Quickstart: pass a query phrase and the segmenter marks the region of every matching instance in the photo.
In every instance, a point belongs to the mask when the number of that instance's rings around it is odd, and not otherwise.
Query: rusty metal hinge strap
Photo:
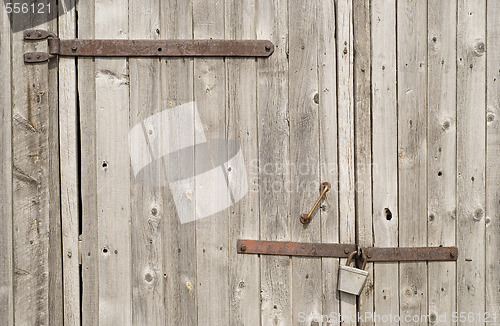
[[[35,52],[25,53],[24,57],[26,63],[43,62],[56,55],[65,56],[117,57],[184,57],[188,56],[193,57],[268,57],[273,53],[274,49],[273,43],[267,40],[215,40],[211,39],[207,40],[129,40],[125,39],[107,40],[82,40],[78,39],[70,40],[62,40],[58,38],[52,33],[41,30],[29,30],[24,32],[24,40],[37,40],[48,39],[48,53]]]
[[[243,240],[239,239],[237,243],[237,251],[241,254],[261,254],[270,255],[293,256],[327,257],[342,258],[347,258],[350,253],[358,250],[357,244],[313,243],[287,242],[273,241]],[[457,247],[409,247],[387,248],[369,247],[371,248],[360,248],[362,255],[363,253],[369,262],[413,261],[456,261],[458,256],[458,251]]]

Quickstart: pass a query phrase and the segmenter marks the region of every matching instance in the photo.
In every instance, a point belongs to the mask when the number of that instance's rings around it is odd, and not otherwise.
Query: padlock
[[[366,256],[362,254],[363,261],[362,270],[355,267],[351,267],[350,265],[357,253],[356,250],[349,255],[345,266],[339,266],[338,285],[338,289],[339,291],[351,294],[358,295],[362,292],[368,277],[369,272],[364,270],[366,266]]]

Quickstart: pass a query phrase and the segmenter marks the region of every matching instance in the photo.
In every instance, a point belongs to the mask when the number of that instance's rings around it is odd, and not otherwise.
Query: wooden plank
[[[163,243],[164,239],[160,222],[164,219],[163,196],[162,188],[150,185],[154,180],[147,180],[143,182],[131,176],[130,187],[130,198],[132,219],[131,223],[132,261],[132,325],[164,325],[166,318],[163,267]],[[160,96],[162,90],[160,80],[160,61],[155,58],[129,58],[130,88],[130,127],[140,124],[147,118],[161,111]],[[145,2],[129,2],[129,38],[136,39],[159,39],[160,15],[158,9],[161,3],[157,0]],[[151,179],[158,179],[166,177],[163,170],[159,169],[153,171],[147,176]],[[136,148],[141,145],[144,138],[129,138],[130,148]],[[161,141],[154,144],[148,143],[152,151],[158,150]],[[153,130],[154,135],[158,137],[162,130]],[[141,155],[131,151],[130,156],[136,156]]]
[[[257,64],[254,58],[237,59],[226,58],[226,95],[228,102],[226,122],[227,126],[227,136],[230,142],[236,142],[240,147],[245,160],[247,179],[245,183],[237,173],[233,177],[230,170],[228,174],[228,179],[232,187],[241,187],[241,192],[247,192],[243,199],[230,208],[229,233],[229,259],[228,263],[229,277],[229,300],[230,304],[229,319],[229,325],[251,325],[260,319],[260,289],[259,260],[258,256],[237,255],[236,240],[243,238],[258,239],[260,218],[256,218],[259,199],[258,189],[259,183],[258,175],[252,167],[256,165],[256,154],[258,150],[256,91]],[[255,12],[255,1],[238,2],[225,0],[225,33],[227,39],[256,39]]]
[[[198,285],[196,271],[196,249],[195,228],[196,222],[181,224],[176,207],[166,187],[164,187],[164,218],[163,222],[164,244],[164,267],[166,303],[166,319],[168,325],[196,325],[198,319],[196,294]],[[163,110],[194,101],[193,76],[193,58],[172,58],[170,59],[161,59],[161,106]],[[171,39],[189,39],[193,37],[192,3],[187,1],[170,1],[161,3],[160,37]],[[195,171],[194,148],[191,152],[193,162],[179,162],[179,158],[170,154],[170,161],[179,164],[183,164],[183,169]],[[196,200],[196,194],[193,194],[194,200]],[[191,126],[189,131],[194,133]]]
[[[357,243],[362,247],[373,247],[372,195],[372,144],[371,105],[371,33],[370,0],[355,0],[353,4],[353,23],[354,73],[354,90],[355,144],[355,182],[357,234]],[[368,263],[366,269],[369,275],[365,288],[359,297],[358,310],[361,316],[368,316],[374,312],[373,274],[373,263]],[[358,323],[362,325],[373,325],[375,321],[366,319]]]
[[[78,241],[80,216],[79,167],[78,125],[76,67],[76,60],[72,58],[59,58],[59,127],[61,194],[61,216],[63,256],[62,254],[64,302],[64,325],[80,325],[80,282],[79,245]],[[76,38],[76,12],[74,0],[70,2],[59,2],[59,10],[66,13],[58,19],[59,38]],[[66,11],[66,4],[70,6],[72,10]]]
[[[25,43],[22,31],[11,34],[12,52],[11,69],[16,72],[12,77],[13,94],[12,99],[13,137],[12,141],[13,163],[13,221],[15,221],[13,237],[14,303],[14,319],[17,324],[27,325],[38,324],[62,324],[62,302],[61,265],[59,194],[59,182],[57,120],[57,67],[56,63],[30,66],[24,63],[22,53],[38,49],[40,52],[46,46],[43,42]],[[56,30],[56,22],[47,23],[47,14],[30,14],[24,15],[13,15],[12,20],[12,30],[20,30],[19,25],[25,24],[27,18],[35,26],[44,29]]]
[[[12,182],[12,121],[11,66],[11,35],[9,18],[6,11],[1,11],[0,16],[0,65],[5,68],[0,76],[0,87],[2,96],[0,98],[0,151],[3,155],[0,159],[0,216],[2,216],[3,226],[0,232],[0,321],[7,326],[14,326],[13,269],[13,231]]]
[[[427,178],[428,246],[454,246],[456,233],[456,74],[456,14],[457,6],[455,1],[428,0],[428,84],[427,88],[428,98],[427,129],[428,139]],[[456,262],[428,262],[428,306],[428,312],[431,320],[444,315],[451,316],[456,309]],[[452,325],[452,321],[449,317],[445,324]]]
[[[335,0],[328,1],[319,1],[317,9],[318,39],[318,79],[319,83],[318,94],[319,107],[320,159],[320,181],[330,181],[333,188],[327,194],[325,199],[321,204],[321,209],[319,213],[321,217],[321,243],[339,243],[338,175],[337,102],[337,77],[335,73],[336,69],[336,39],[330,36],[336,31]],[[340,310],[337,287],[339,259],[331,258],[323,258],[321,263],[322,273],[322,315],[339,314]]]
[[[290,76],[289,87],[290,152],[291,168],[291,207],[290,211],[291,227],[291,240],[299,242],[321,242],[321,219],[319,214],[314,215],[310,224],[304,226],[299,219],[301,213],[310,209],[320,193],[321,184],[319,167],[319,110],[314,98],[318,98],[317,45],[317,25],[310,23],[316,20],[317,5],[316,1],[298,1],[292,0],[288,2],[289,18],[289,72]],[[311,322],[311,316],[318,316],[322,314],[322,278],[321,261],[310,257],[292,257],[292,324],[297,325]],[[307,316],[304,322],[300,317],[301,312]]]
[[[372,169],[373,215],[374,247],[398,247],[398,216],[397,141],[397,111],[396,64],[396,1],[373,0],[371,5],[372,11],[371,21],[372,47],[372,153],[373,164]],[[374,267],[374,312],[380,315],[399,314],[399,285],[395,280],[399,278],[397,263],[377,263]]]
[[[128,146],[129,118],[129,86],[128,65],[126,59],[111,59],[95,58],[96,94],[96,142],[97,178],[96,186],[97,198],[97,232],[99,272],[99,325],[132,325],[131,289],[131,232],[130,225],[132,216],[130,210],[130,156]],[[125,39],[128,37],[128,3],[97,1],[95,5],[95,38]]]
[[[93,58],[79,58],[77,62],[78,68],[78,103],[80,111],[80,140],[81,152],[80,156],[81,164],[81,177],[82,221],[82,242],[81,246],[82,258],[81,275],[82,286],[81,290],[82,294],[81,305],[82,325],[99,325],[99,291],[98,260],[99,254],[97,226],[98,222],[97,199],[97,176],[98,168],[96,150],[97,135],[96,130],[96,93],[95,66]],[[91,1],[77,3],[78,17],[78,34],[80,38],[95,39],[95,3]]]
[[[486,87],[485,83],[486,79],[485,33],[486,29],[486,0],[475,1],[461,0],[458,3],[457,43],[457,196],[457,245],[459,249],[459,259],[457,263],[457,311],[476,314],[483,314],[485,309],[485,190],[486,113]]]
[[[427,1],[399,1],[397,5],[397,51],[398,73],[397,77],[398,85],[398,138],[399,160],[398,171],[399,177],[399,245],[404,247],[421,246],[427,246],[427,240],[427,142],[426,135],[427,129]],[[423,315],[427,314],[427,263],[422,261],[417,263],[401,263],[399,279],[400,287],[400,316],[406,316]],[[401,325],[411,324],[404,320]]]
[[[500,2],[491,0],[487,2],[487,26],[486,30],[487,36],[487,93],[486,160],[486,277],[486,317],[491,316],[486,320],[500,322],[500,275],[498,271],[500,268],[500,256],[499,252],[500,244],[500,127],[500,57],[497,55],[500,50]],[[495,315],[496,320],[492,319]]]
[[[337,97],[338,111],[338,163],[339,205],[340,243],[355,243],[356,239],[356,232],[355,228],[356,218],[355,200],[354,147],[354,123],[353,80],[354,75],[353,62],[353,30],[352,1],[338,0],[336,8],[337,34],[337,89],[338,93]],[[348,317],[356,315],[356,297],[349,294],[340,293],[340,297],[341,301],[340,306],[341,315]],[[351,318],[346,318],[345,325],[354,325],[357,323]],[[345,260],[341,260],[340,264],[345,264]]]
[[[229,312],[229,291],[227,287],[228,281],[228,245],[235,246],[228,243],[228,209],[196,221],[197,296],[198,314],[198,325],[228,324]],[[207,140],[226,138],[226,125],[225,62],[219,58],[194,59],[194,98],[204,129]],[[214,1],[194,0],[193,5],[193,35],[195,39],[211,38],[216,39],[224,39],[224,1]],[[203,191],[197,191],[195,201],[220,201],[225,200],[223,192],[211,193]],[[199,164],[207,159],[202,152],[195,150],[195,163]],[[198,176],[195,181],[197,189],[201,189]],[[214,142],[208,140],[209,146]],[[203,215],[207,212],[199,212]]]
[[[288,102],[288,83],[289,79],[288,62],[288,0],[256,0],[256,33],[258,39],[270,39],[275,46],[275,51],[271,57],[264,59],[258,59],[257,74],[257,91],[258,143],[257,166],[252,165],[252,171],[248,174],[258,173],[259,183],[259,212],[261,228],[260,239],[265,240],[291,240],[290,217],[290,193],[289,189],[290,171],[290,156]],[[291,287],[291,259],[287,257],[263,256],[260,258],[261,306],[261,324],[287,326],[292,324]]]

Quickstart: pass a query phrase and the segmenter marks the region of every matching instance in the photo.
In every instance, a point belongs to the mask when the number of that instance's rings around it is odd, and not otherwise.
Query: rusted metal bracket
[[[237,249],[239,254],[259,254],[270,255],[293,256],[329,257],[340,258],[347,258],[350,253],[357,250],[357,246],[354,244],[348,244],[318,243],[281,242],[275,241],[242,240],[241,240],[238,240],[237,245]]]
[[[48,39],[48,53],[38,52],[24,53],[24,59],[26,63],[30,63],[43,62],[56,56],[118,57],[184,57],[188,56],[195,57],[268,57],[274,52],[274,46],[272,42],[267,40],[157,40],[128,40],[124,39],[110,40],[82,40],[78,39],[70,40],[61,40],[53,33],[43,30],[28,30],[24,32],[24,40],[39,40]]]
[[[313,243],[286,242],[270,241],[248,240],[238,240],[237,245],[237,251],[241,254],[261,254],[270,255],[293,256],[327,257],[342,258],[347,258],[350,253],[358,250],[358,246],[354,244]],[[369,248],[360,248],[362,255],[366,257],[368,262],[383,262],[406,261],[456,261],[458,256],[458,251],[457,247],[417,247],[395,248],[382,248],[373,247]]]

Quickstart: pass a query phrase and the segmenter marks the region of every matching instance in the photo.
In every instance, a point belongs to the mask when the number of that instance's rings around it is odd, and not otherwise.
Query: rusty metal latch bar
[[[237,243],[237,250],[239,254],[260,254],[269,255],[292,256],[326,257],[343,258],[347,258],[349,254],[358,250],[357,244],[312,243],[270,241],[248,240],[240,239]],[[457,247],[414,247],[384,248],[373,247],[369,248],[360,248],[361,252],[368,262],[383,262],[406,261],[456,261],[458,256],[458,251]]]
[[[124,39],[108,40],[82,40],[78,39],[68,40],[61,40],[54,34],[50,32],[42,30],[28,30],[24,32],[24,40],[39,40],[48,39],[48,53],[40,52],[32,52],[24,54],[24,59],[26,63],[44,62],[53,57],[58,56],[114,57],[184,57],[188,56],[193,57],[269,57],[274,51],[274,46],[272,42],[267,40],[157,40],[128,40]]]

